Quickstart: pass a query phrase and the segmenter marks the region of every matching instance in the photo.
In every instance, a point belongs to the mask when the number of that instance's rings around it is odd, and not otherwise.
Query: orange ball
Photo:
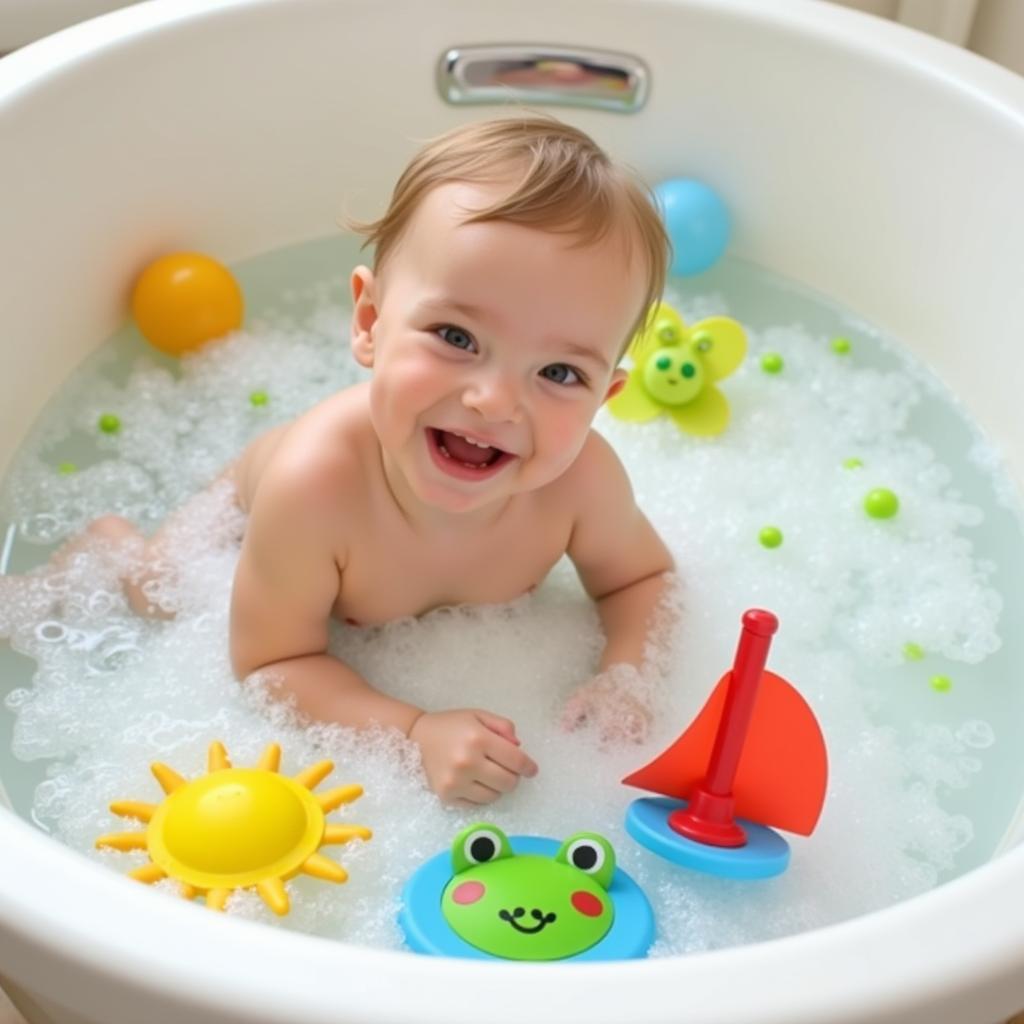
[[[131,299],[132,315],[139,330],[154,347],[170,355],[179,356],[239,328],[242,324],[244,304],[241,289],[231,272],[219,262],[200,253],[184,252],[170,254],[158,259],[145,268],[135,284]]]

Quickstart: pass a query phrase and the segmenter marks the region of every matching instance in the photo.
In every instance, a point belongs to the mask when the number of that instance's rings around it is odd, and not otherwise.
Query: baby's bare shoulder
[[[563,489],[585,503],[593,499],[599,491],[614,488],[629,487],[628,475],[611,444],[601,435],[591,428],[578,456],[558,482]]]
[[[364,388],[356,386],[325,400],[290,424],[259,439],[240,460],[238,473],[240,496],[252,517],[301,514],[301,521],[311,525],[321,518],[335,523],[346,503],[366,490],[361,485],[372,461],[373,434]]]

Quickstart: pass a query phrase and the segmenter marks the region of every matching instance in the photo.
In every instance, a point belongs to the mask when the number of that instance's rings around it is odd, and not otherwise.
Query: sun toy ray
[[[318,852],[322,846],[371,839],[371,830],[360,825],[327,824],[325,814],[362,796],[361,785],[340,786],[316,796],[310,791],[333,771],[333,762],[324,759],[292,777],[279,774],[281,747],[270,743],[254,768],[232,768],[224,745],[217,740],[208,747],[207,773],[189,782],[162,762],[150,767],[167,797],[159,805],[130,799],[110,804],[113,814],[147,823],[146,830],[103,835],[95,841],[98,848],[148,851],[150,862],[129,872],[129,876],[149,885],[169,877],[180,883],[183,897],[190,900],[203,895],[207,906],[222,911],[232,891],[254,887],[266,904],[279,916],[288,913],[290,906],[284,882],[300,873],[336,883],[346,882],[348,874],[340,864]]]
[[[654,311],[648,329],[637,334],[628,349],[634,363],[623,390],[608,401],[609,411],[619,419],[643,423],[666,412],[683,432],[701,436],[714,436],[725,430],[730,418],[729,404],[715,383],[733,372],[741,363],[746,353],[746,336],[740,324],[727,317],[710,317],[687,327],[678,313],[666,303],[660,303]]]

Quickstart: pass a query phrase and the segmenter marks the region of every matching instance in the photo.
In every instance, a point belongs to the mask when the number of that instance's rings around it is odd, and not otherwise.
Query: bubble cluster
[[[839,360],[824,339],[796,326],[751,332],[751,358],[730,380],[731,427],[713,442],[684,436],[668,420],[629,425],[601,413],[596,426],[612,441],[630,472],[637,498],[677,557],[679,619],[649,654],[661,671],[654,732],[644,744],[604,747],[591,729],[562,733],[558,713],[573,688],[589,679],[602,649],[598,618],[565,560],[535,593],[500,607],[450,608],[372,629],[335,625],[330,649],[383,691],[428,708],[480,706],[511,718],[541,773],[494,807],[473,814],[441,807],[425,787],[415,748],[400,735],[301,723],[257,684],[242,687],[232,678],[227,649],[229,591],[244,523],[226,488],[214,488],[173,540],[174,564],[150,598],[177,615],[167,622],[134,617],[117,585],[133,558],[97,543],[76,553],[58,574],[41,567],[21,578],[0,578],[0,632],[39,665],[32,684],[8,695],[17,757],[48,760],[47,777],[36,792],[33,816],[62,841],[123,874],[136,856],[93,851],[95,836],[121,827],[105,808],[124,794],[160,799],[147,765],[161,759],[189,778],[204,773],[207,744],[223,738],[237,764],[252,764],[268,741],[281,742],[288,772],[327,756],[338,764],[330,784],[357,782],[366,788],[354,819],[374,829],[373,841],[347,846],[344,859],[351,881],[337,889],[301,877],[289,883],[293,913],[278,921],[254,894],[236,893],[228,912],[353,943],[398,948],[397,910],[404,880],[472,820],[489,819],[510,834],[604,833],[654,904],[659,924],[658,956],[761,940],[839,921],[917,894],[948,873],[973,833],[970,820],[942,809],[941,794],[969,786],[996,731],[974,715],[955,727],[929,724],[929,690],[910,732],[886,719],[886,696],[864,680],[881,668],[909,671],[904,652],[910,642],[929,658],[976,665],[998,648],[1001,600],[968,537],[981,513],[957,494],[935,452],[907,428],[922,389],[913,373],[858,366],[859,345]],[[344,345],[347,312],[325,286],[305,294],[306,314],[259,323],[169,369],[143,357],[125,374],[100,361],[75,375],[61,402],[41,424],[6,483],[1,506],[23,545],[39,545],[41,556],[101,514],[121,514],[148,531],[210,480],[250,439],[363,376]],[[757,886],[681,872],[642,850],[623,833],[623,813],[634,795],[618,781],[659,752],[687,725],[732,659],[741,611],[760,604],[782,620],[770,663],[801,689],[820,718],[831,752],[830,791],[819,830],[810,840],[795,839],[789,873]],[[863,514],[864,493],[883,480],[899,491],[900,514],[882,523]],[[674,301],[689,321],[728,311],[718,296]],[[74,473],[58,469],[75,437],[83,438]],[[105,435],[95,423],[116,408],[120,430]],[[784,373],[763,373],[762,352]]]

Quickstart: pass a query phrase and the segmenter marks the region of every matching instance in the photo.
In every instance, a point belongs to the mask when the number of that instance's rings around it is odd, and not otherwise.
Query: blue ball
[[[664,181],[655,187],[654,193],[674,250],[671,272],[676,275],[691,276],[701,273],[715,264],[723,254],[729,241],[731,224],[728,210],[719,196],[709,187],[695,180],[681,178]]]

